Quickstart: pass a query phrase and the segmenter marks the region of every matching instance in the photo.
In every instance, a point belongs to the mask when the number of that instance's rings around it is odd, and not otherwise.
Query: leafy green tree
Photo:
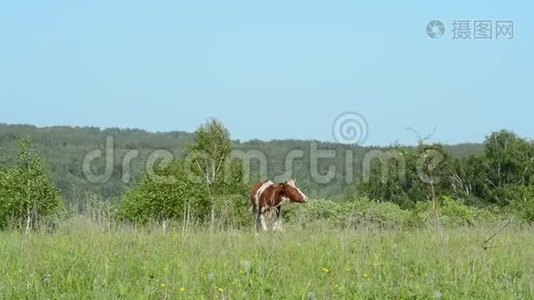
[[[502,130],[503,131],[493,133],[485,139],[485,151],[491,170],[491,179],[494,185],[508,184],[527,185],[531,183],[534,176],[534,145],[510,131]]]
[[[489,193],[493,187],[490,177],[490,166],[485,155],[471,155],[473,156],[464,157],[455,159],[452,163],[452,171],[450,176],[451,192],[454,195],[458,198],[465,199],[467,204],[482,207],[488,204],[487,198],[489,197]]]
[[[505,206],[518,199],[523,199],[528,186],[533,185],[534,175],[534,145],[530,142],[519,137],[511,131],[503,130],[489,135],[484,142],[485,152],[481,155],[473,156],[456,160],[452,181],[454,190],[457,195],[466,199],[473,204],[482,205],[489,205],[496,204],[500,206]]]
[[[229,194],[243,192],[238,190],[232,190],[232,188],[239,188],[239,186],[228,186],[228,182],[236,183],[230,179],[236,175],[231,172],[237,171],[238,166],[231,163],[236,163],[229,160],[232,149],[232,143],[230,139],[230,133],[221,122],[215,119],[211,119],[207,123],[202,125],[195,133],[194,142],[188,146],[189,150],[188,157],[191,161],[192,167],[200,176],[202,181],[207,185],[211,192]]]
[[[242,162],[236,161],[232,161],[230,156],[232,149],[232,144],[229,131],[224,126],[221,122],[215,119],[211,119],[200,127],[195,133],[194,142],[189,147],[188,159],[191,163],[192,172],[196,173],[200,177],[200,181],[206,185],[207,195],[210,205],[210,218],[212,226],[215,220],[216,206],[222,206],[220,202],[225,202],[225,195],[242,195],[244,191],[243,173]]]
[[[44,218],[56,215],[62,211],[63,203],[58,190],[54,184],[52,183],[40,158],[32,151],[30,139],[24,139],[19,142],[19,154],[15,166],[0,171],[0,228],[5,228],[9,226],[18,227],[24,227],[28,230],[37,226],[40,220]]]
[[[145,223],[151,220],[163,223],[164,228],[169,220],[186,219],[205,220],[208,216],[212,222],[215,220],[216,210],[226,211],[228,207],[236,207],[233,202],[229,206],[229,201],[241,201],[244,189],[242,163],[231,159],[232,144],[228,130],[219,122],[215,120],[211,120],[206,124],[200,127],[196,132],[194,141],[188,148],[189,152],[184,159],[174,159],[169,165],[157,168],[153,174],[147,174],[140,184],[124,196],[118,211],[119,217],[135,222]]]
[[[369,170],[357,181],[356,192],[357,196],[364,196],[379,201],[393,202],[404,208],[409,208],[414,206],[416,202],[420,201],[435,200],[439,195],[447,193],[449,189],[448,181],[451,164],[450,158],[439,144],[429,145],[420,144],[417,148],[396,146],[387,152],[383,152],[371,161]]]

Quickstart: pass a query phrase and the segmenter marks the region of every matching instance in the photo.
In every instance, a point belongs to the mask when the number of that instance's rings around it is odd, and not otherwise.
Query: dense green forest
[[[67,203],[74,203],[94,195],[117,202],[119,197],[137,183],[146,172],[146,166],[149,155],[156,150],[167,150],[182,158],[185,152],[185,147],[193,141],[193,133],[178,131],[174,132],[154,133],[136,129],[101,129],[93,127],[47,127],[41,128],[29,125],[10,125],[0,124],[0,160],[9,165],[15,160],[17,153],[17,141],[30,136],[34,148],[49,168],[52,176]],[[311,177],[309,166],[310,141],[294,140],[285,140],[263,141],[255,140],[243,142],[232,140],[234,148],[244,151],[257,150],[265,154],[267,161],[268,177],[272,179],[284,174],[286,169],[285,162],[286,155],[293,150],[303,150],[303,157],[295,159],[291,176],[297,178],[301,187],[313,198],[342,198],[353,186],[346,183],[345,176],[346,151],[352,151],[354,158],[354,181],[362,174],[362,158],[370,149],[379,149],[386,151],[391,148],[364,147],[315,141],[318,149],[336,153],[336,157],[319,160],[319,170],[326,171],[329,165],[335,165],[337,174],[333,180],[326,184],[316,183]],[[105,149],[108,136],[113,136],[113,167],[110,179],[100,183],[93,183],[87,180],[82,169],[84,157],[95,149]],[[461,144],[450,146],[444,146],[444,150],[452,157],[464,157],[483,152],[483,144]],[[131,161],[130,180],[123,180],[124,169],[122,165],[125,155],[132,150],[138,150],[140,155]],[[252,162],[250,181],[258,178],[259,164]],[[104,173],[104,166],[100,165],[100,169],[94,170],[95,174]],[[103,164],[103,158],[95,160],[95,164]]]

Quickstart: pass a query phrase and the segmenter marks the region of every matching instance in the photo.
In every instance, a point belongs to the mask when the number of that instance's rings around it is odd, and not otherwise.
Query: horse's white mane
[[[274,185],[274,183],[270,181],[266,181],[266,182],[262,184],[256,193],[255,198],[256,203],[258,206],[260,197],[267,188],[273,185]]]
[[[296,183],[296,179],[289,179],[287,182],[287,184],[295,188],[297,188]]]

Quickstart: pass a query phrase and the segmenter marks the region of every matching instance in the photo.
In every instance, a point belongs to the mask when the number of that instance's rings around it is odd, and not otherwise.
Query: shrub
[[[522,191],[517,193],[517,197],[511,201],[511,209],[513,213],[521,219],[530,223],[534,222],[534,186],[523,187],[525,188]]]
[[[356,198],[352,201],[338,202],[327,200],[313,200],[305,205],[284,205],[284,217],[287,222],[304,226],[312,226],[316,224],[324,224],[340,228],[372,227],[385,228],[390,228],[420,226],[425,226],[437,223],[449,227],[476,225],[486,223],[493,223],[499,221],[503,215],[502,211],[492,207],[483,209],[467,206],[462,199],[455,199],[449,196],[443,196],[439,201],[439,205],[435,211],[430,201],[418,202],[412,210],[406,210],[391,202],[377,202],[364,198]]]
[[[360,198],[355,201],[348,202],[336,202],[329,200],[313,200],[305,205],[292,205],[287,207],[284,216],[287,221],[303,225],[318,222],[324,222],[337,227],[350,228],[362,226],[373,226],[391,228],[406,225],[410,212],[402,209],[398,205],[391,203],[382,203],[371,201],[366,198]]]
[[[117,218],[124,220],[144,224],[150,221],[163,222],[174,219],[180,219],[190,212],[191,218],[206,215],[208,207],[206,187],[203,183],[190,179],[187,172],[184,168],[181,161],[175,159],[168,166],[158,169],[155,175],[148,175],[133,189],[125,195],[117,210]]]
[[[252,226],[252,222],[253,218],[252,213],[248,206],[248,202],[246,197],[239,195],[229,195],[225,196],[218,196],[213,199],[213,209],[214,223],[220,228],[240,228],[246,226]]]
[[[412,211],[412,214],[410,223],[414,226],[423,226],[438,223],[450,227],[458,226],[475,225],[483,223],[491,223],[497,221],[501,213],[492,208],[482,209],[469,206],[461,199],[455,199],[449,196],[444,196],[440,198],[439,205],[436,210],[434,210],[430,201],[423,202],[419,202]]]

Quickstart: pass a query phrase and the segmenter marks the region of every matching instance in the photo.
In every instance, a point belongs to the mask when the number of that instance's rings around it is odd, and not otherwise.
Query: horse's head
[[[285,198],[289,199],[290,202],[304,203],[308,201],[308,197],[298,188],[296,184],[296,180],[292,179],[290,180],[289,180],[285,183],[281,183],[280,186],[281,188],[280,195]]]

